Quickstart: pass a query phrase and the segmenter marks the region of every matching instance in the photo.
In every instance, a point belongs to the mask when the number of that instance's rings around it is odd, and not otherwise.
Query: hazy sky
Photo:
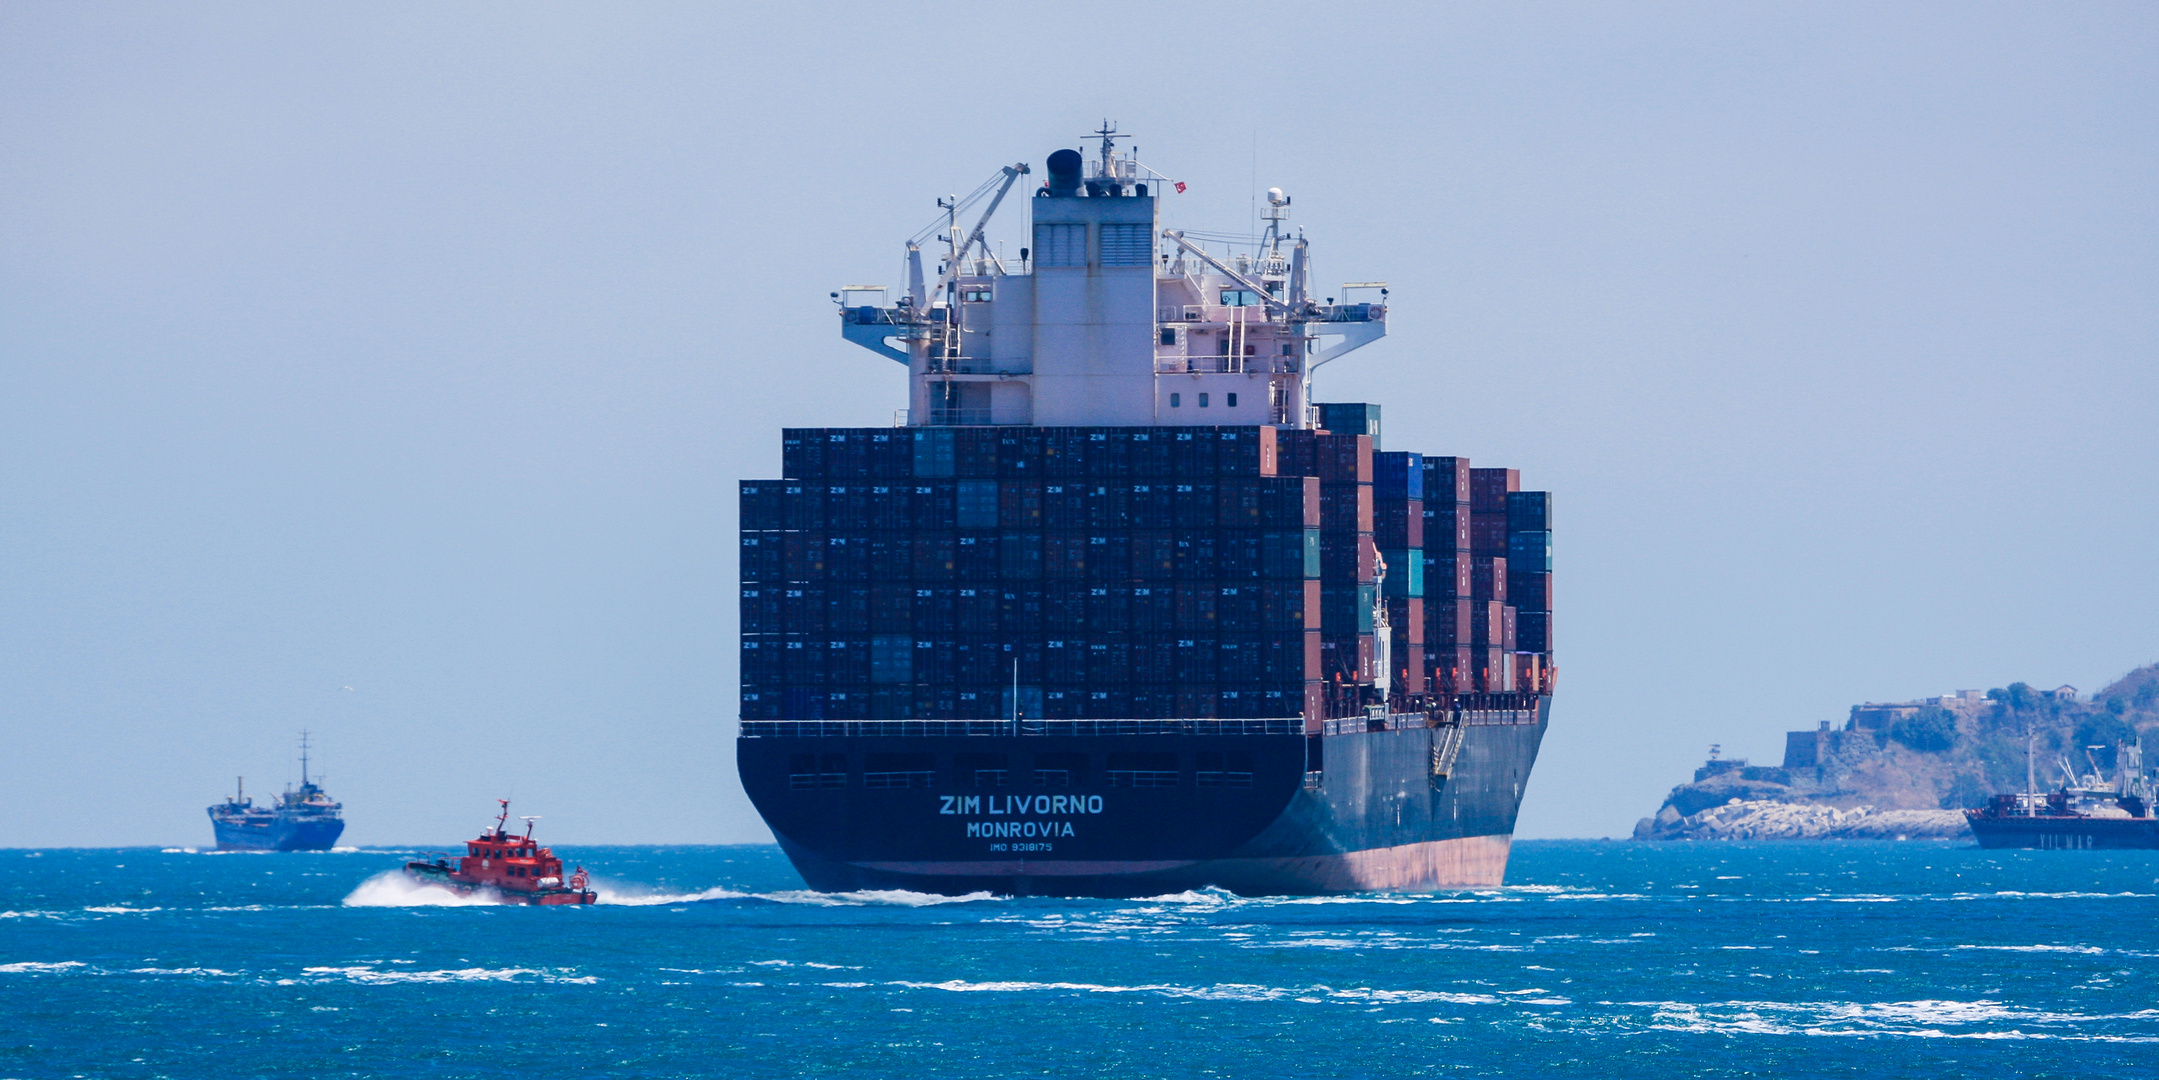
[[[1556,491],[1559,699],[1523,814],[1524,837],[1623,835],[1707,749],[1777,759],[1784,730],[1842,717],[1850,704],[2024,681],[2091,688],[2159,655],[2159,152],[2159,9],[2149,5],[825,5],[13,4],[0,21],[0,846],[208,843],[203,809],[243,773],[257,792],[293,778],[293,734],[315,730],[353,843],[446,842],[470,832],[504,794],[560,842],[735,842],[767,837],[733,775],[735,480],[777,475],[780,426],[884,424],[905,402],[901,367],[840,341],[825,294],[842,284],[896,281],[902,240],[1004,163],[1041,160],[1109,117],[1188,192],[1165,201],[1170,224],[1231,231],[1249,224],[1254,184],[1289,190],[1323,282],[1390,280],[1390,337],[1325,370],[1319,397],[1383,403],[1388,445],[1522,468],[1525,486]]]

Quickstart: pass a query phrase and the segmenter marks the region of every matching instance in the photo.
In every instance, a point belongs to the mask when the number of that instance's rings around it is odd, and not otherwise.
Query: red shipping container
[[[1508,506],[1507,495],[1519,490],[1519,470],[1499,468],[1471,470],[1471,501],[1474,514],[1497,514],[1504,520]]]
[[[1367,435],[1345,435],[1324,434],[1317,436],[1317,454],[1318,474],[1324,482],[1370,484],[1373,478],[1372,457],[1372,438]]]
[[[1424,650],[1420,647],[1405,649],[1396,646],[1391,657],[1394,669],[1392,676],[1394,694],[1421,694],[1427,692],[1427,681],[1424,664]]]
[[[1517,644],[1518,614],[1518,609],[1511,605],[1507,605],[1503,607],[1504,625],[1504,630],[1501,642],[1503,648],[1510,653],[1516,651]]]
[[[1303,693],[1303,709],[1304,729],[1307,734],[1319,734],[1324,730],[1325,712],[1324,706],[1325,702],[1324,684],[1316,680],[1305,682]]]
[[[1427,598],[1425,610],[1425,636],[1428,644],[1449,647],[1471,645],[1474,602],[1465,597],[1452,599],[1439,599]]]
[[[1515,653],[1515,684],[1518,691],[1530,693],[1544,693],[1549,691],[1543,662],[1545,658],[1538,653]]]
[[[1319,527],[1328,532],[1346,532],[1369,533],[1374,530],[1373,491],[1371,484],[1330,484],[1322,485],[1319,502],[1321,509]]]
[[[1320,631],[1315,627],[1304,632],[1303,638],[1305,679],[1309,682],[1316,684],[1324,679],[1322,640]],[[1310,610],[1317,611],[1316,598]]]

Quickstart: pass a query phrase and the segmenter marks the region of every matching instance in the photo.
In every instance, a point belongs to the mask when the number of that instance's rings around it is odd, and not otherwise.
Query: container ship
[[[1468,458],[1383,449],[1379,404],[1312,402],[1313,371],[1386,334],[1387,286],[1357,281],[1315,296],[1307,239],[1285,232],[1291,198],[1270,190],[1260,236],[1226,237],[1162,229],[1158,201],[1184,188],[1143,166],[1105,123],[1097,161],[1058,149],[1027,206],[1030,243],[1010,259],[983,238],[993,213],[1033,170],[1026,162],[1005,168],[907,244],[904,294],[858,285],[834,293],[842,337],[908,367],[910,402],[891,427],[783,430],[781,478],[741,482],[740,780],[787,855],[812,888],[1089,896],[1151,895],[1211,885],[1254,896],[1489,886],[1502,882],[1519,803],[1548,721],[1553,688],[1551,495],[1522,489],[1515,469],[1472,467]]]
[[[2037,793],[2035,782],[2028,782],[2026,792],[1996,795],[1987,806],[1964,811],[1980,848],[2095,849],[2159,849],[2159,816],[2154,815],[2151,780],[2142,767],[2141,742],[2117,748],[2118,774],[2112,781],[2086,751],[2090,772],[2080,778],[2065,757],[2060,763],[2064,784],[2055,792]]]
[[[332,848],[342,832],[341,803],[330,798],[310,776],[307,737],[303,734],[301,742],[301,782],[297,788],[289,788],[268,805],[258,807],[244,792],[244,777],[236,786],[236,795],[206,809],[214,828],[217,851],[318,851]]]

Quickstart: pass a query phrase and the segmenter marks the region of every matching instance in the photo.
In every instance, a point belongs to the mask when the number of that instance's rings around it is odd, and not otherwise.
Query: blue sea
[[[401,850],[269,855],[147,849],[0,851],[0,1077],[968,1077],[1299,1077],[2152,1076],[2159,1061],[2159,852],[1982,852],[1965,843],[1677,844],[1519,842],[1505,888],[1432,894],[1250,899],[1211,891],[1113,901],[808,892],[774,847],[588,848],[563,853],[597,871],[604,902],[586,909],[461,904],[398,879]]]

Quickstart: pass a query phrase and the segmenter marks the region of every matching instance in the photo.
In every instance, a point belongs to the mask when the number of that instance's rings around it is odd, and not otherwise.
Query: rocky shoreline
[[[1971,834],[1964,813],[1956,810],[1880,810],[1868,805],[1845,810],[1820,804],[1737,799],[1685,816],[1668,804],[1654,818],[1642,818],[1632,834],[1636,840],[1809,840],[1864,839],[1890,840],[1970,838]]]

